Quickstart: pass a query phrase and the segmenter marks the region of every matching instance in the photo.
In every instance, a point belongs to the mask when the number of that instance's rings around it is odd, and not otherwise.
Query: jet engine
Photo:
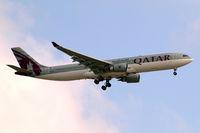
[[[127,72],[128,65],[126,63],[122,63],[120,64],[116,64],[111,67],[110,70],[116,72]]]
[[[130,83],[138,83],[140,80],[140,75],[138,74],[129,74],[128,76],[122,77],[118,80],[120,81]]]

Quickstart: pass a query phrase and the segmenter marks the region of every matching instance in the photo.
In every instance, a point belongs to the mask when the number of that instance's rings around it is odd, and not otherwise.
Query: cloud
[[[99,133],[104,132],[114,133],[118,132],[118,128],[114,125],[105,117],[108,112],[117,111],[117,107],[105,97],[92,85],[91,85],[86,81],[62,82],[47,81],[14,75],[14,71],[7,67],[6,64],[18,64],[11,52],[10,48],[17,45],[24,48],[25,50],[37,60],[43,64],[51,65],[53,61],[56,64],[65,62],[65,60],[61,60],[57,61],[54,56],[51,55],[51,49],[47,41],[38,41],[31,34],[27,34],[26,30],[34,24],[35,20],[27,12],[28,7],[26,7],[21,4],[8,1],[1,1],[0,8],[0,61],[1,75],[0,80],[0,132],[5,133],[21,133],[60,132],[58,133],[66,132],[91,133],[95,132]],[[101,112],[91,107],[88,109],[84,107],[91,106],[89,100],[96,102],[96,104],[103,108]],[[87,112],[87,119],[83,114]],[[88,98],[86,100],[82,98]]]

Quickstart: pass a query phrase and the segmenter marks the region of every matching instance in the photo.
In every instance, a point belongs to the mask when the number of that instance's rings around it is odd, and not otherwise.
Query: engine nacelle
[[[140,75],[138,74],[130,74],[130,75],[123,77],[120,78],[120,81],[130,83],[138,83],[140,80]]]
[[[127,72],[128,65],[126,63],[122,63],[120,64],[116,64],[111,67],[110,70],[116,72]]]

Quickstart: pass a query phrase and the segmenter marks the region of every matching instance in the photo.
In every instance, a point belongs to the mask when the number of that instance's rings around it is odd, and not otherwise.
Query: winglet
[[[59,45],[54,42],[52,42],[53,46],[55,47],[59,47]]]

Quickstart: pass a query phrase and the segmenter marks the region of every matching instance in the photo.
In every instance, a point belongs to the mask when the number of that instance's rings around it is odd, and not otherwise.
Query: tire
[[[96,84],[99,84],[99,81],[98,80],[94,80],[95,85]]]
[[[172,73],[176,76],[177,74],[177,72]]]
[[[106,90],[106,86],[102,86],[102,90],[106,91],[104,90]]]
[[[108,87],[111,87],[111,84],[110,83],[106,83],[107,88]]]

